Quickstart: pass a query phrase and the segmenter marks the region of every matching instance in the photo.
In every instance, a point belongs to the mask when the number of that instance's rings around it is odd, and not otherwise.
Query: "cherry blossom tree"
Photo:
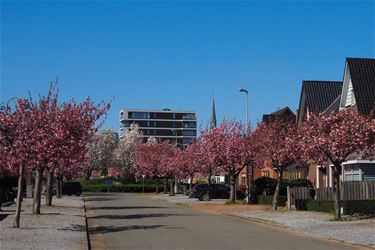
[[[230,201],[235,202],[236,179],[245,166],[247,166],[253,158],[252,152],[248,144],[250,141],[247,137],[244,129],[241,123],[233,121],[228,121],[224,120],[219,127],[208,130],[202,133],[202,148],[209,162],[209,165],[213,167],[216,171],[220,170],[226,172],[230,175],[231,181]]]
[[[137,145],[141,143],[142,138],[137,124],[132,124],[129,130],[120,140],[114,152],[114,156],[116,161],[117,175],[120,176],[124,176],[128,174],[136,174],[135,163],[135,150]]]
[[[105,131],[97,132],[91,144],[88,144],[88,153],[87,157],[88,161],[85,167],[85,176],[84,176],[86,180],[90,179],[93,170],[101,171],[101,172],[106,174],[108,168],[114,164],[114,155],[113,153],[117,146],[118,141],[118,137],[117,133],[110,129]]]
[[[294,123],[284,123],[278,119],[268,123],[259,123],[254,133],[254,145],[257,151],[257,156],[255,159],[256,164],[261,167],[269,163],[278,174],[277,183],[273,199],[272,206],[273,210],[277,210],[277,203],[280,191],[280,186],[284,171],[286,167],[301,160],[302,151],[298,145],[298,138],[297,129]]]
[[[334,206],[335,208],[335,219],[338,220],[341,218],[340,211],[340,174],[342,170],[342,163],[348,160],[349,156],[356,155],[362,158],[370,157],[375,155],[375,149],[374,145],[375,139],[374,121],[360,115],[355,110],[344,110],[346,111],[334,112],[327,116],[321,114],[317,115],[313,115],[304,123],[300,133],[302,139],[299,146],[303,148],[304,153],[303,156],[306,161],[313,161],[318,164],[322,164],[330,165],[333,175]]]
[[[201,155],[200,141],[196,140],[190,144],[184,149],[179,151],[177,155],[179,163],[178,165],[179,167],[179,171],[180,177],[185,178],[189,178],[190,180],[189,186],[189,190],[191,193],[194,176],[202,170],[204,163],[202,160]]]
[[[156,192],[159,192],[159,179],[166,177],[166,171],[164,161],[165,157],[164,156],[167,152],[170,146],[167,142],[162,142],[160,143],[151,141],[146,143],[141,143],[136,146],[135,153],[135,162],[137,170],[138,175],[141,175],[147,178],[156,178],[157,180]]]

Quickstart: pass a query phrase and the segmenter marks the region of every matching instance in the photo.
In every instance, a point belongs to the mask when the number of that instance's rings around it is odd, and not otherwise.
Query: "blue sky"
[[[119,128],[118,113],[121,108],[166,108],[198,111],[198,121],[208,121],[210,114],[211,95],[214,90],[218,119],[229,118],[245,120],[244,97],[238,91],[239,86],[249,89],[250,118],[253,124],[264,114],[289,105],[295,111],[298,105],[302,80],[312,79],[321,80],[342,80],[345,57],[375,57],[375,1],[266,1],[234,2],[230,1],[206,2],[120,2],[84,2],[27,2],[1,1],[1,102],[15,96],[26,96],[29,89],[33,94],[46,93],[50,81],[59,76],[62,101],[73,97],[80,101],[89,95],[97,101],[115,99],[104,128]]]

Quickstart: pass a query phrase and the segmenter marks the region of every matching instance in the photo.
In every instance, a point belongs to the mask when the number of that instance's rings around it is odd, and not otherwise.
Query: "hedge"
[[[260,204],[268,204],[268,205],[272,204],[273,200],[273,196],[257,196],[257,203]],[[277,205],[280,206],[285,206],[287,201],[287,196],[279,196],[278,203]]]
[[[297,199],[295,202],[296,209],[299,210],[315,211],[322,212],[327,212],[332,213],[334,212],[334,208],[333,201],[329,200],[313,200],[315,199],[303,200]]]
[[[340,201],[341,205],[343,208],[343,213],[349,215],[357,214],[362,215],[375,215],[375,199],[370,199],[368,200],[344,200]],[[334,202],[331,200],[296,200],[296,209],[301,210],[313,211],[334,213]]]
[[[126,184],[116,183],[111,185],[99,184],[86,184],[82,185],[84,192],[143,192],[143,185],[141,184]],[[144,187],[144,192],[154,192],[156,191],[156,187],[155,185],[145,184]]]
[[[375,199],[370,199],[366,200],[349,200],[341,201],[341,203],[344,209],[344,214],[352,215],[355,214],[366,215],[370,215],[375,216]]]

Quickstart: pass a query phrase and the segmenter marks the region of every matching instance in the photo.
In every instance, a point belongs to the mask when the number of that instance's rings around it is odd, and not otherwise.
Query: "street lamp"
[[[250,170],[250,165],[248,162],[246,169],[246,179],[247,203],[250,204],[250,185],[251,187],[250,175],[253,176],[251,172],[252,168]],[[246,132],[248,132],[249,128],[249,122],[248,105],[248,91],[245,89],[244,88],[240,88],[239,91],[246,94]]]

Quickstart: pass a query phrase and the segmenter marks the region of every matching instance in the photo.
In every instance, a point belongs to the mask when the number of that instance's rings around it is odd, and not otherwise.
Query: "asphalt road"
[[[306,235],[274,227],[248,221],[236,219],[218,215],[205,214],[188,208],[179,207],[164,201],[153,200],[142,195],[128,194],[120,195],[114,194],[112,195],[96,195],[87,197],[88,203],[87,211],[90,236],[92,249],[222,249],[352,249],[354,247],[334,242],[315,238]]]

